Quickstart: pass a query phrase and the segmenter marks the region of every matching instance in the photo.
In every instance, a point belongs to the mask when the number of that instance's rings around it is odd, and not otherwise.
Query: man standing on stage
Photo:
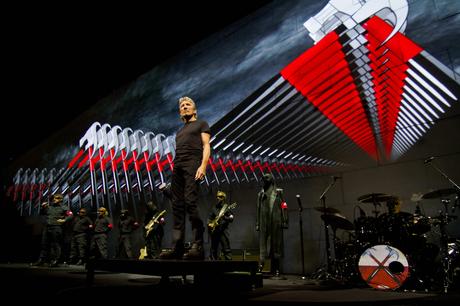
[[[160,259],[204,259],[203,244],[203,239],[204,227],[202,219],[200,218],[197,205],[199,193],[199,182],[204,178],[208,161],[210,156],[210,129],[206,121],[197,119],[197,110],[194,101],[188,97],[183,97],[179,99],[179,113],[184,125],[176,135],[176,155],[174,161],[174,167],[171,185],[173,217],[172,249],[161,253]],[[193,240],[191,248],[184,255],[184,243],[186,216],[187,212],[191,222],[193,234]]]

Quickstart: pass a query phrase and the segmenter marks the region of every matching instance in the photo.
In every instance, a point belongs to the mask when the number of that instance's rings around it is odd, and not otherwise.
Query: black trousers
[[[203,244],[203,235],[204,229],[203,222],[199,215],[197,204],[199,196],[199,181],[195,181],[195,174],[201,162],[196,160],[191,160],[186,162],[181,163],[174,166],[171,185],[173,216],[173,226],[174,230],[173,235],[173,241],[174,247],[181,247],[185,235],[186,215],[188,213],[192,228],[194,244]]]
[[[127,257],[128,259],[132,259],[133,257],[132,247],[131,240],[131,233],[121,233],[119,237],[118,256],[120,258]]]
[[[211,238],[211,246],[210,255],[211,259],[215,260],[219,259],[219,254],[218,249],[220,244],[222,248],[222,252],[225,260],[231,260],[232,258],[231,254],[231,250],[228,231],[225,229],[216,229],[213,233],[209,233],[209,234]]]
[[[107,259],[108,257],[108,244],[107,246],[108,235],[105,233],[97,233],[92,236],[90,244],[90,256],[97,258]]]
[[[155,225],[154,229],[150,232],[148,236],[147,237],[145,232],[144,231],[145,242],[147,253],[147,258],[157,258],[158,256],[161,252],[161,246],[163,235],[163,229],[161,225]]]
[[[88,235],[85,233],[73,233],[71,241],[71,246],[70,261],[73,262],[77,260],[79,260],[86,261],[88,245]]]
[[[50,261],[59,260],[61,256],[62,232],[62,227],[55,225],[48,225],[44,228],[44,232],[42,233],[41,248],[40,259],[44,260],[48,257]]]

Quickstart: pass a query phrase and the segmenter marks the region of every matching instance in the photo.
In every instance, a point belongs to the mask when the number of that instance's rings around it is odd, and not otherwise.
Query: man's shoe
[[[204,260],[204,252],[202,246],[197,244],[193,244],[191,248],[184,254],[182,258],[185,260]]]
[[[182,259],[183,253],[175,249],[169,249],[171,250],[166,250],[161,252],[159,256],[159,259]]]

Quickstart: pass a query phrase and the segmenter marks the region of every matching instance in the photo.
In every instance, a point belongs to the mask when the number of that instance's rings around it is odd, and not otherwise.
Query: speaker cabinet
[[[232,260],[247,261],[259,261],[259,250],[257,249],[233,249],[232,252]],[[266,258],[265,263],[262,272],[266,273],[270,273],[271,271],[271,260]]]

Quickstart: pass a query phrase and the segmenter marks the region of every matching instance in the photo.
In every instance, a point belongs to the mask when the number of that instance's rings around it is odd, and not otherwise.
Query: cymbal
[[[381,193],[373,193],[369,194],[366,194],[359,197],[358,198],[357,200],[363,203],[374,203],[378,202],[387,201],[394,199],[395,199],[395,196],[390,195]]]
[[[346,230],[353,230],[354,228],[353,224],[343,216],[338,213],[333,213],[335,214],[330,214],[322,215],[321,217],[325,222],[333,227]]]
[[[446,189],[441,189],[426,193],[421,197],[424,199],[428,199],[439,198],[453,194],[455,194],[457,191],[453,188],[448,188]]]
[[[326,207],[326,209],[323,208],[325,207],[321,207],[321,206],[319,207],[314,207],[314,209],[320,212],[322,212],[328,214],[340,213],[341,212],[337,209],[332,207]]]
[[[423,194],[421,193],[413,193],[410,200],[413,202],[417,202],[421,201],[422,197],[423,199]]]

